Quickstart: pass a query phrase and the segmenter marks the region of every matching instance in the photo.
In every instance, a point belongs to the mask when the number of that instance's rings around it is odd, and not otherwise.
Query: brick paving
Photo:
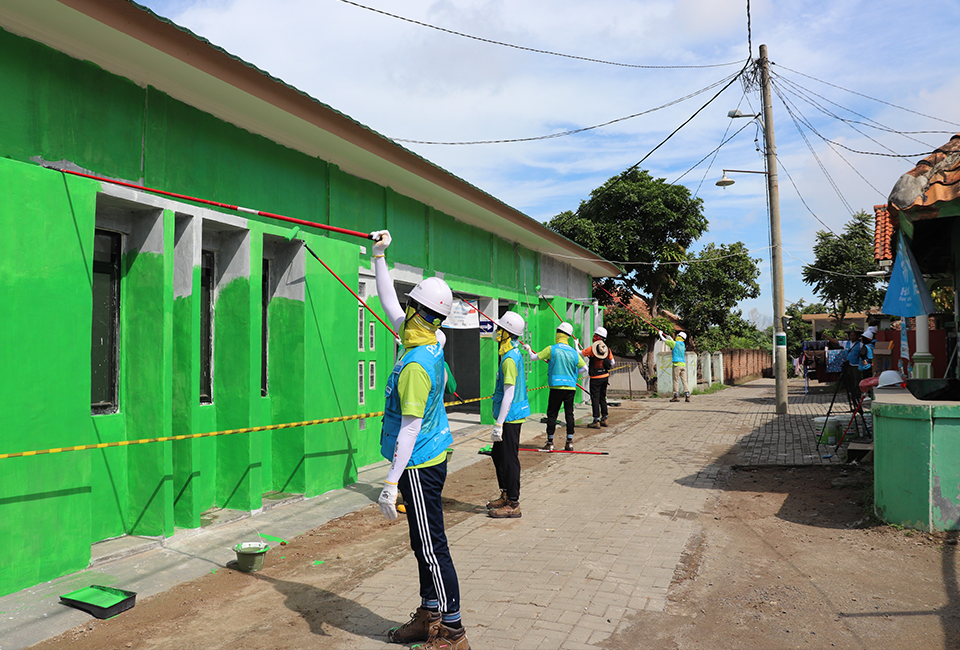
[[[804,395],[802,380],[790,381],[788,416],[775,415],[773,380],[761,380],[708,395],[694,395],[690,403],[671,403],[665,398],[640,400],[641,408],[626,421],[586,441],[583,449],[608,451],[608,456],[562,455],[524,476],[521,495],[523,518],[504,520],[475,516],[447,530],[462,589],[463,617],[473,648],[573,650],[599,647],[626,618],[642,610],[664,611],[669,587],[688,541],[698,532],[697,516],[719,495],[723,477],[732,465],[770,465],[835,464],[842,461],[832,448],[817,448],[812,417],[826,414],[833,393]],[[397,648],[369,627],[374,620],[403,620],[419,605],[416,563],[411,553],[343,596],[369,612],[369,617],[356,619],[346,632],[356,635],[356,646],[366,648]],[[542,432],[542,425],[531,422],[525,425],[525,437]]]

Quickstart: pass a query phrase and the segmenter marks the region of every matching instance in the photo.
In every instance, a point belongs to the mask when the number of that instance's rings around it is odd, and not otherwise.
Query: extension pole
[[[521,447],[517,450],[522,451],[549,453],[562,453],[573,454],[596,455],[609,455],[609,452],[578,451],[556,450],[547,450],[540,448],[525,448]]]
[[[44,167],[64,173],[139,190],[176,198],[219,207],[235,211],[274,219],[367,239],[374,239],[370,234],[338,227],[294,218],[272,213],[214,201],[147,187],[113,179],[93,175],[65,169],[60,169],[47,163]]]
[[[461,300],[477,310],[479,313],[492,322],[496,324],[496,321],[492,319],[487,315],[479,309],[479,307],[474,305],[465,299],[461,299]],[[575,383],[578,387],[589,395],[591,392],[578,383]]]
[[[344,286],[371,314],[393,334],[395,338],[400,339],[399,335],[382,319],[345,283],[343,281],[329,266],[325,264],[309,246],[304,241],[304,245],[307,251]]]
[[[597,286],[606,293],[623,307],[637,316],[642,320],[658,331],[661,330],[651,322],[642,316],[641,314],[622,302],[618,297],[606,290],[603,286],[598,284]]]

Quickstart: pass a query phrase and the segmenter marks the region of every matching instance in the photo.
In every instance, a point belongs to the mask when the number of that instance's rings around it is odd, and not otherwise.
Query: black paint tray
[[[87,612],[99,619],[106,619],[132,608],[135,604],[136,593],[120,589],[97,585],[92,585],[59,597],[61,601],[65,604]]]

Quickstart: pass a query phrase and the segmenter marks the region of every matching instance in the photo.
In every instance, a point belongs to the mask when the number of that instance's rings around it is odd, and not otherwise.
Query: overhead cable
[[[685,126],[690,122],[702,111],[713,102],[735,81],[741,77],[749,64],[749,60],[740,71],[710,99],[675,129],[671,133],[652,149],[639,161],[623,172],[618,175],[617,182],[625,175],[637,168],[648,158],[668,141]],[[600,197],[613,186],[616,182],[603,185],[598,194],[591,197],[591,201]],[[585,203],[581,203],[576,212],[579,213]]]
[[[648,69],[695,69],[710,68],[737,65],[741,61],[715,64],[693,65],[645,65],[621,63],[566,54],[526,47],[474,36],[411,19],[357,3],[350,0],[339,0],[343,3],[407,22],[454,35],[482,42],[540,54],[544,54],[589,62],[622,67]]]
[[[734,74],[726,77],[706,87],[657,107],[627,116],[619,118],[600,124],[552,134],[512,139],[469,141],[426,141],[397,138],[390,138],[395,142],[430,145],[471,145],[525,142],[550,139],[568,136],[604,127],[657,111],[677,104],[708,91],[738,76]]]
[[[828,230],[835,235],[837,234],[815,213],[806,202],[790,173],[778,155],[777,157],[778,167],[783,169],[794,188],[801,202],[811,215]]]
[[[960,127],[960,123],[956,123],[942,118],[925,114],[879,99],[843,87],[835,84],[818,79],[814,77],[786,67],[778,64],[770,63],[773,65],[778,65],[785,70],[805,77],[818,82],[877,102],[908,112],[924,117]]]
[[[832,144],[828,142],[828,147],[846,164],[869,186],[880,195],[882,199],[886,199],[887,195],[874,186],[864,175],[838,151],[834,149]],[[800,121],[812,131],[816,133],[816,131],[808,119],[800,112],[799,108],[794,103],[793,107],[799,117]],[[778,84],[774,84],[773,86],[782,102],[786,105],[787,99],[784,93],[780,89]]]

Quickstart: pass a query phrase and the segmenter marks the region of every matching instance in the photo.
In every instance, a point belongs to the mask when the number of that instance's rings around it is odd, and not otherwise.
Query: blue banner
[[[897,254],[882,308],[884,314],[906,317],[913,317],[930,314],[936,311],[932,298],[915,259],[901,231],[898,237]]]

